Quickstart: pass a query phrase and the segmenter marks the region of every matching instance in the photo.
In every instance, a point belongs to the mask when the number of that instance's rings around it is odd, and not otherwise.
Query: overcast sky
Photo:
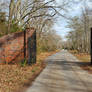
[[[71,29],[69,29],[65,27],[67,24],[67,20],[64,19],[60,17],[59,16],[58,20],[53,27],[54,27],[54,28],[57,32],[60,36],[61,35],[64,40],[66,40],[65,37],[70,30]],[[70,14],[73,18],[73,16],[77,16],[78,14],[78,17],[81,13],[81,8],[83,5],[83,1],[82,0],[80,1],[82,2],[78,3],[79,0],[75,0],[75,3],[72,5],[73,9],[74,10],[70,10],[68,14],[69,16]],[[92,9],[92,0],[86,0],[89,7],[90,8]],[[59,4],[61,1],[61,0],[57,0]]]

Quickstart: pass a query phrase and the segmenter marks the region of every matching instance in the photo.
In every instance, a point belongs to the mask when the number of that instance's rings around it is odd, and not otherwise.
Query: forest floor
[[[0,65],[0,92],[21,92],[21,90],[25,90],[28,86],[30,86],[33,81],[40,73],[45,67],[45,63],[43,62],[45,58],[53,54],[54,53],[56,53],[56,51],[54,52],[47,52],[41,53],[38,55],[37,56],[37,63],[31,66],[25,65],[27,66],[21,67],[22,66],[18,64],[14,65],[10,65],[8,64],[4,65]]]
[[[80,67],[83,68],[83,69],[89,71],[87,72],[92,73],[92,65],[89,63],[91,62],[90,59],[90,55],[86,53],[78,53],[77,51],[71,50],[73,51],[68,51],[71,53],[75,56],[81,61],[79,62],[83,62],[84,64],[84,65]]]

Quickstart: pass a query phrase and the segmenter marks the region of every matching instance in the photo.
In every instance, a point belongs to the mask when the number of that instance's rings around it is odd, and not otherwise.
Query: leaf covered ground
[[[23,89],[23,90],[29,86],[30,86],[32,82],[38,74],[42,71],[45,66],[45,63],[43,62],[46,57],[56,52],[48,52],[50,53],[46,52],[44,53],[40,53],[42,54],[37,55],[37,63],[34,65],[30,66],[26,65],[25,67],[21,67],[21,66],[17,64],[18,65],[7,65],[9,64],[5,65],[0,65],[0,92],[21,92],[21,89]]]
[[[79,53],[76,51],[68,51],[77,57],[80,61],[81,62],[80,65],[82,69],[86,70],[90,73],[92,74],[92,65],[90,64],[91,60],[90,59],[90,55],[86,53]]]

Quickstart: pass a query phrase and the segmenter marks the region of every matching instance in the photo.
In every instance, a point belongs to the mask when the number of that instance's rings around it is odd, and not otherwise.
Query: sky
[[[66,37],[67,33],[72,29],[66,28],[67,24],[67,20],[63,18],[59,17],[58,18],[56,22],[53,27],[56,31],[58,35],[59,34],[63,39],[64,40],[66,40],[65,35]],[[67,15],[71,16],[72,17],[76,16],[80,16],[81,12],[81,8],[83,7],[83,0],[81,0],[81,2],[78,1],[80,0],[75,0],[75,1],[74,4],[71,5],[72,9],[70,10],[69,11]],[[92,0],[86,0],[87,2],[88,7],[92,9]],[[61,0],[57,0],[58,3],[61,3]],[[73,0],[73,1],[74,1],[74,0]]]

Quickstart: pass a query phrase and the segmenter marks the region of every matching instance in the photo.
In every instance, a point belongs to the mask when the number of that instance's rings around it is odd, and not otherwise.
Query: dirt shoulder
[[[20,92],[24,90],[30,86],[34,80],[40,73],[45,67],[46,66],[44,62],[43,62],[45,58],[57,52],[45,52],[43,53],[39,53],[41,54],[37,55],[37,63],[35,65],[22,67],[19,65],[0,65],[0,92]]]
[[[92,65],[90,63],[90,55],[86,53],[79,53],[76,51],[68,51],[71,53],[75,56],[80,60],[80,67],[85,70],[92,74]]]

